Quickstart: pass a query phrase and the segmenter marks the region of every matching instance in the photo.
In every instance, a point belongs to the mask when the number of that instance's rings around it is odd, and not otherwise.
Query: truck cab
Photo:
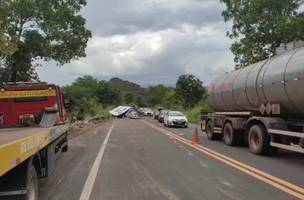
[[[0,124],[1,128],[10,127],[39,126],[42,119],[44,113],[53,111],[57,113],[55,124],[64,124],[66,120],[66,112],[64,106],[64,99],[62,90],[59,86],[42,83],[20,83],[12,84],[12,83],[6,85],[0,89]]]

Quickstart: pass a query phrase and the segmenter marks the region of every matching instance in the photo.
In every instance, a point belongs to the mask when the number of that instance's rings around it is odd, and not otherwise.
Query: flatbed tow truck
[[[38,191],[38,179],[48,177],[55,169],[55,163],[57,158],[62,152],[66,152],[68,148],[67,137],[69,126],[66,119],[65,104],[62,89],[55,85],[51,85],[44,83],[10,83],[0,87],[0,182],[0,199],[37,200],[39,196]]]

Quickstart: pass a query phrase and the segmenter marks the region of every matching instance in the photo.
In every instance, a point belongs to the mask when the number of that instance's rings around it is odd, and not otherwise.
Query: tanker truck
[[[304,47],[290,50],[266,60],[253,64],[241,69],[228,73],[222,74],[211,83],[208,88],[208,102],[214,113],[202,115],[202,129],[206,132],[208,139],[213,140],[223,139],[225,144],[231,146],[246,142],[252,153],[260,155],[273,153],[278,149],[283,149],[297,152],[304,153]]]

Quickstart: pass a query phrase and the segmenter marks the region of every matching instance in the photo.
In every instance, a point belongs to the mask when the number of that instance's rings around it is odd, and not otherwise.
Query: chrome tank
[[[304,116],[304,48],[299,48],[274,57],[270,59],[263,61],[229,73],[224,74],[214,80],[210,85],[208,89],[208,98],[209,104],[215,111],[222,112],[226,111],[233,112],[251,111],[254,112],[258,111],[262,105],[271,104],[275,104],[280,105],[280,113],[284,115],[295,116]]]

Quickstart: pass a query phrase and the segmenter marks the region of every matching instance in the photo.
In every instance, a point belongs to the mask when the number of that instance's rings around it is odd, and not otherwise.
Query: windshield
[[[172,112],[169,112],[169,116],[184,116],[184,114],[180,112],[176,111]]]

